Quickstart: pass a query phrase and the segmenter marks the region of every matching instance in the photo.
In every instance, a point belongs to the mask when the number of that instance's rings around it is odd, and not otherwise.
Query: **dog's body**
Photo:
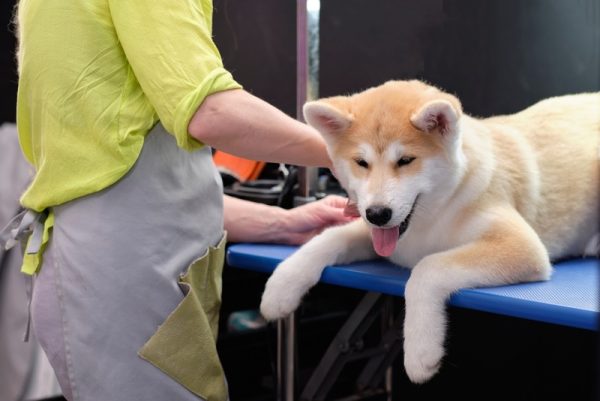
[[[407,373],[413,382],[424,382],[436,373],[444,354],[445,322],[444,303],[451,293],[464,287],[487,286],[548,279],[551,274],[551,259],[595,254],[598,250],[600,94],[581,94],[547,99],[515,115],[476,119],[463,114],[458,99],[418,81],[397,81],[348,97],[335,97],[308,103],[304,109],[307,122],[319,130],[325,139],[338,178],[363,218],[344,226],[330,228],[307,243],[277,268],[267,283],[261,306],[262,314],[269,319],[280,318],[295,310],[304,294],[318,281],[324,266],[384,256],[399,265],[414,269],[405,289],[404,360]]]

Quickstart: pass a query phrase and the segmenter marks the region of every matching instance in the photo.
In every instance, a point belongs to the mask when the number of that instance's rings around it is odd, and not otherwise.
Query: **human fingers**
[[[352,217],[360,217],[360,213],[358,209],[358,207],[356,203],[349,199],[348,199],[343,212],[345,216]]]
[[[329,195],[324,198],[323,198],[318,202],[321,202],[334,207],[340,208],[344,208],[348,200],[348,198],[337,195]]]
[[[314,217],[323,227],[331,225],[345,224],[355,219],[356,215],[346,213],[346,202],[344,199],[342,202],[338,202],[333,205],[329,204],[323,204],[322,207],[315,211]]]
[[[332,207],[337,208],[343,209],[343,216],[350,218],[356,218],[361,216],[358,210],[357,203],[349,198],[339,196],[335,195],[330,195],[322,199],[322,201]]]

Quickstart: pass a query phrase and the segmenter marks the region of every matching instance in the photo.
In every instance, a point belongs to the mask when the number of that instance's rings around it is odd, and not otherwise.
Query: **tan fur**
[[[532,226],[542,239],[552,258],[582,254],[584,242],[599,230],[590,222],[598,222],[599,143],[600,129],[600,94],[581,94],[545,100],[517,114],[486,119],[477,119],[464,115],[461,122],[469,129],[463,130],[463,150],[468,161],[466,176],[474,179],[479,172],[482,158],[491,158],[496,161],[490,183],[465,207],[464,216],[471,216],[472,210],[502,203],[515,208]],[[357,144],[362,141],[370,142],[380,154],[391,140],[400,139],[407,149],[407,154],[417,157],[416,161],[402,170],[389,166],[394,175],[418,173],[422,160],[444,152],[444,147],[435,135],[424,135],[409,122],[410,115],[423,103],[436,98],[449,100],[460,109],[460,104],[457,99],[419,81],[391,82],[347,98],[339,97],[322,100],[344,111],[352,120],[351,126],[333,146],[331,152],[334,158],[353,159]],[[360,176],[366,173],[357,164],[352,164],[353,175]],[[483,151],[482,147],[489,147],[491,152]]]
[[[413,269],[405,289],[406,313],[404,328],[404,362],[407,374],[413,382],[425,382],[438,371],[444,352],[445,330],[444,302],[453,292],[466,287],[494,285],[550,279],[552,259],[593,254],[599,251],[589,246],[590,240],[598,236],[600,160],[600,93],[565,96],[544,100],[517,114],[479,120],[464,114],[458,98],[418,81],[393,81],[352,96],[324,99],[305,105],[305,119],[321,132],[325,139],[340,182],[357,205],[363,220],[344,227],[335,227],[314,238],[278,267],[268,282],[261,306],[262,314],[271,319],[283,316],[297,307],[301,297],[319,279],[322,269],[328,264],[368,259],[375,256],[373,248],[397,264]],[[391,209],[390,221],[370,222],[366,211],[374,206]],[[376,233],[392,231],[410,222],[395,244]],[[407,157],[416,158],[408,164],[397,163]]]

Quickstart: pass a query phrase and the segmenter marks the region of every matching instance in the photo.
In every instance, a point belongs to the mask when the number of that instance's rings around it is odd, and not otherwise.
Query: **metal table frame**
[[[384,308],[384,297],[402,297],[411,271],[394,265],[384,260],[373,260],[345,265],[326,267],[319,282],[367,291],[366,295],[339,332],[310,380],[302,391],[301,400],[321,400],[341,365],[357,358],[364,358],[367,363],[358,381],[366,390],[374,383],[380,385],[385,370],[398,352],[401,336],[399,324],[403,321],[402,315],[392,320],[393,312]],[[566,260],[555,264],[555,271],[550,281],[496,287],[463,289],[452,295],[448,303],[452,306],[586,330],[598,331],[600,315],[600,290],[597,285],[600,275],[600,263],[596,258]],[[227,258],[229,266],[270,274],[280,262],[298,248],[290,246],[259,244],[234,244],[229,247]],[[278,322],[278,400],[293,401],[296,395],[294,384],[294,369],[296,362],[295,315]],[[379,346],[368,351],[356,346],[367,326],[373,322],[373,316],[378,314],[387,324],[387,329],[383,330]],[[385,385],[389,388],[387,379]]]

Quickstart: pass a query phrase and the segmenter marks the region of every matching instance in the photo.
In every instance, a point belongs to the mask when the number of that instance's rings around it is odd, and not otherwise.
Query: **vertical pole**
[[[318,96],[319,36],[319,20],[320,0],[297,0],[296,20],[297,24],[296,38],[297,42],[296,115],[297,119],[304,122],[302,107],[307,100],[315,100]],[[294,379],[295,375],[296,333],[296,327],[295,312],[289,316],[277,322],[277,401],[294,401],[295,397]],[[318,178],[318,168],[312,168],[300,167],[298,171],[299,191],[294,201],[295,205],[303,204],[314,200],[313,193],[316,187]]]
[[[395,323],[394,318],[394,301],[391,296],[387,296],[385,307],[383,309],[382,318],[383,322],[382,333],[385,333],[389,330],[393,328]],[[392,401],[393,395],[393,362],[386,370],[384,378],[384,386],[386,393],[386,401]]]
[[[286,351],[287,359],[286,374],[287,378],[286,389],[286,401],[294,401],[295,397],[295,383],[296,349],[296,340],[295,313],[293,313],[285,319],[286,331]]]
[[[303,121],[302,108],[304,103],[307,99],[308,67],[308,23],[307,0],[297,0],[296,15],[296,59],[297,63],[296,70],[296,114],[297,118]]]
[[[287,317],[277,321],[277,401],[294,401],[295,397],[294,379],[295,377],[295,350],[296,344],[295,337],[296,333],[295,320],[295,314],[293,313]]]
[[[285,363],[284,340],[284,326],[283,328],[284,323],[282,319],[280,319],[276,322],[277,324],[277,349],[276,353],[277,357],[276,388],[276,401],[285,401],[285,384],[284,369]]]
[[[320,0],[297,0],[297,63],[296,116],[298,120],[304,121],[302,109],[305,102],[316,99],[318,95],[319,51],[319,34]],[[298,171],[299,193],[295,200],[296,205],[303,204],[315,199],[313,195],[317,186],[318,176],[318,169],[301,167]]]

